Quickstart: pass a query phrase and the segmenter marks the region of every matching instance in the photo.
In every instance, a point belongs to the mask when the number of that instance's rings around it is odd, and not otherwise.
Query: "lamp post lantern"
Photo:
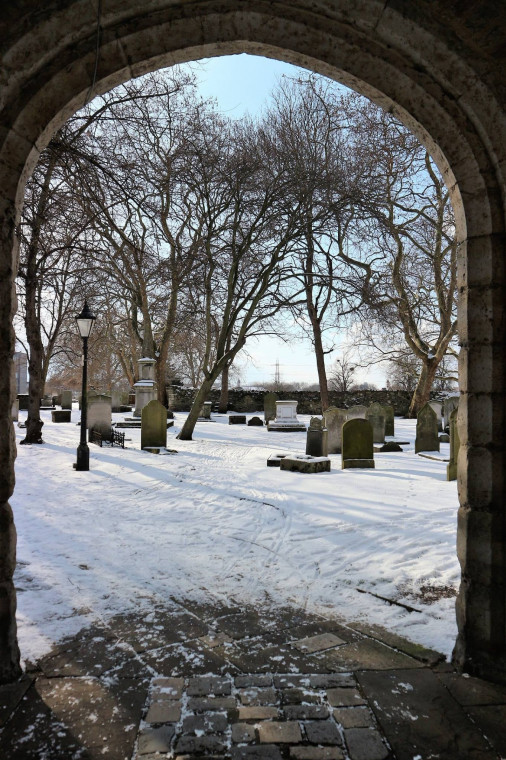
[[[77,451],[77,460],[73,467],[78,471],[89,471],[89,448],[87,444],[87,374],[88,340],[94,322],[96,318],[90,310],[86,300],[82,312],[75,317],[80,335],[83,341],[83,348],[82,365],[83,363],[82,378],[81,415],[80,442]]]

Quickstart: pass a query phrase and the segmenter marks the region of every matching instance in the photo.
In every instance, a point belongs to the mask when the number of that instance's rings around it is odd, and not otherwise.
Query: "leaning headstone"
[[[422,451],[440,451],[440,444],[438,434],[438,426],[437,415],[430,403],[426,403],[419,411],[417,417],[416,432],[415,449],[415,453]]]
[[[320,418],[316,417],[312,417],[307,431],[306,450],[306,454],[315,457],[327,457],[328,451],[328,435],[327,430],[324,426],[324,421]]]
[[[385,414],[385,436],[395,436],[395,421],[394,407],[391,405],[383,405],[383,409]]]
[[[111,397],[103,394],[93,394],[88,400],[87,426],[89,431],[93,430],[100,433],[103,436],[110,436],[112,428],[111,403]]]
[[[449,417],[450,439],[450,460],[447,466],[447,481],[457,480],[457,467],[458,455],[460,447],[460,441],[457,424],[457,420],[458,408],[454,408]]]
[[[366,417],[372,425],[373,431],[373,443],[384,443],[385,439],[385,414],[383,406],[378,403],[372,403],[366,411]]]
[[[66,390],[61,392],[61,406],[62,410],[72,410],[72,391]]]
[[[347,410],[334,407],[330,407],[324,412],[325,426],[328,432],[327,436],[328,446],[328,454],[341,453],[342,435],[342,426],[346,420]]]
[[[346,410],[346,420],[357,419],[366,419],[367,406],[361,405],[356,405],[351,407]]]
[[[278,400],[278,396],[274,393],[270,392],[264,395],[264,420],[265,424],[275,419],[276,415],[276,401]]]
[[[141,449],[154,447],[165,448],[167,440],[167,409],[157,400],[152,400],[142,409],[141,418]]]
[[[373,449],[373,431],[371,423],[367,420],[358,418],[346,421],[343,426],[342,433],[342,469],[353,468],[375,468]]]
[[[297,400],[276,400],[276,416],[274,421],[270,421],[267,425],[268,431],[276,431],[289,432],[306,431],[306,426],[297,419]]]
[[[443,431],[442,418],[442,402],[434,400],[428,402],[429,404],[436,414],[437,418],[438,431]]]
[[[19,412],[19,402],[17,398],[12,404],[11,411],[11,415],[12,421],[18,422]]]

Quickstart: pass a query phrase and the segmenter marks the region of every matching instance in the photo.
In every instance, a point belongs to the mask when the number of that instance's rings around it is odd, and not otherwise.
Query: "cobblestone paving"
[[[142,613],[117,616],[85,630],[63,642],[39,662],[30,664],[24,677],[15,684],[0,687],[0,759],[11,760],[160,760],[164,758],[183,760],[369,760],[495,760],[506,757],[506,688],[456,674],[441,656],[375,626],[327,618],[299,609],[266,604],[255,610],[233,600],[221,601],[210,596],[206,605],[189,600],[171,600]]]

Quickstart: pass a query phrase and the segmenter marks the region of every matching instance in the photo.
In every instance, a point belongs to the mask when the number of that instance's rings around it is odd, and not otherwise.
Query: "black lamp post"
[[[88,339],[94,322],[96,318],[90,310],[85,299],[85,303],[82,312],[76,318],[77,325],[83,342],[83,360],[81,411],[81,420],[80,443],[77,449],[77,461],[74,465],[74,468],[79,471],[89,471],[89,448],[87,444],[87,371],[88,345]]]

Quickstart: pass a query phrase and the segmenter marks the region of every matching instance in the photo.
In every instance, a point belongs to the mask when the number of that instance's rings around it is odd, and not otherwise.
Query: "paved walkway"
[[[106,758],[112,760],[203,759],[296,760],[434,760],[495,760],[506,757],[506,688],[455,674],[440,656],[372,626],[339,622],[291,608],[250,609],[236,602],[226,606],[213,600],[206,605],[171,600],[166,606],[155,608],[149,616],[123,615],[71,638],[30,668],[17,685],[0,687],[0,759],[14,760],[68,760]]]

